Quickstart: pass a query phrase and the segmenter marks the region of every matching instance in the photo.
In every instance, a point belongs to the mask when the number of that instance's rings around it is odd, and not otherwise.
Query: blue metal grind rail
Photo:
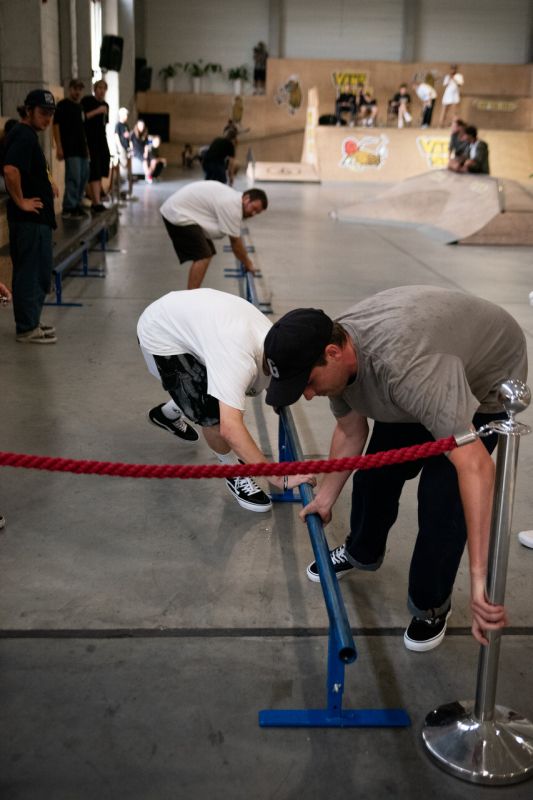
[[[328,656],[327,665],[327,705],[325,709],[262,710],[257,714],[260,727],[323,727],[334,728],[375,727],[405,727],[411,724],[408,714],[404,709],[342,709],[342,701],[344,689],[345,665],[355,662],[357,654],[343,599],[329,554],[329,548],[321,519],[316,513],[305,517],[317,566],[329,620]],[[282,408],[280,412],[279,435],[280,461],[303,461],[304,457],[290,408]],[[313,492],[309,484],[300,484],[298,498],[291,489],[281,494],[273,494],[273,500],[282,501],[300,500],[305,507],[313,500]],[[246,288],[246,299],[260,309],[254,276],[240,265]]]
[[[259,726],[264,727],[337,727],[342,728],[365,727],[405,727],[410,725],[410,718],[404,709],[342,709],[345,665],[354,662],[357,656],[356,649],[343,600],[329,554],[329,548],[320,517],[316,513],[305,517],[317,566],[329,620],[327,691],[327,707],[323,709],[277,710],[263,710],[259,712]],[[287,407],[280,410],[280,425],[284,430],[284,438],[289,444],[290,454],[293,460],[304,460],[291,412]],[[303,505],[307,505],[313,500],[313,491],[307,483],[298,487]]]

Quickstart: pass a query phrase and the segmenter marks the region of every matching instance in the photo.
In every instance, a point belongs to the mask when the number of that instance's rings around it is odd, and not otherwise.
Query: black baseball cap
[[[266,337],[264,345],[264,352],[271,375],[271,379],[266,395],[267,404],[277,407],[290,405],[298,400],[307,385],[311,371],[322,355],[331,338],[334,322],[321,310],[310,308],[301,308],[287,313],[273,325]]]
[[[54,96],[49,90],[43,89],[36,89],[29,92],[24,101],[24,105],[31,108],[38,107],[48,110],[55,111],[56,107]]]

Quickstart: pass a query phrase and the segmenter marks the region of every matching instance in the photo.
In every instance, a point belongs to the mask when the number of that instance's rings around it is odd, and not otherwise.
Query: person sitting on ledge
[[[369,89],[365,89],[360,93],[359,104],[359,120],[361,125],[371,127],[376,127],[377,123],[378,108],[377,101],[372,95],[371,91]]]
[[[341,125],[346,124],[342,114],[347,112],[349,116],[349,124],[354,127],[357,115],[357,100],[351,89],[349,84],[345,84],[342,88],[336,100],[335,107],[335,116],[337,125]]]
[[[489,161],[489,153],[487,143],[477,138],[477,127],[467,125],[460,137],[461,141],[466,143],[466,149],[461,155],[450,160],[448,166],[449,170],[460,173],[490,174]]]

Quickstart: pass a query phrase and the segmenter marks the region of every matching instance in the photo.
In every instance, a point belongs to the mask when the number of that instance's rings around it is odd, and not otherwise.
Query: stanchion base
[[[263,710],[259,712],[259,727],[321,727],[328,728],[335,727],[342,728],[365,727],[406,727],[412,724],[408,715],[403,709],[376,709],[342,710],[333,712],[328,709],[306,709],[301,710]]]
[[[495,707],[493,720],[480,722],[474,718],[474,701],[461,701],[441,706],[427,715],[422,732],[423,741],[428,751],[442,769],[459,778],[476,784],[499,785],[517,783],[533,776],[533,724],[516,711],[500,706]]]

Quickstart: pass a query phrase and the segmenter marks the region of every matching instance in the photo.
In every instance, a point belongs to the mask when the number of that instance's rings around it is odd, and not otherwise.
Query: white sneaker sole
[[[529,548],[533,548],[533,530],[529,530],[527,531],[522,531],[518,533],[518,538],[520,543],[524,546]]]
[[[437,636],[423,642],[418,642],[411,639],[407,636],[407,630],[404,634],[404,644],[407,649],[414,652],[427,652],[439,646],[443,640],[445,636],[447,628],[447,622],[453,609],[450,609],[446,616],[446,623],[442,631]]]
[[[320,578],[319,574],[313,573],[310,568],[316,562],[312,562],[308,566],[306,572],[307,576],[309,580],[316,583],[320,583]],[[335,574],[339,581],[353,570],[346,570]]]
[[[263,513],[270,511],[272,508],[272,503],[262,505],[258,505],[247,501],[237,496],[227,483],[226,484],[228,490],[241,507],[252,512]]]

